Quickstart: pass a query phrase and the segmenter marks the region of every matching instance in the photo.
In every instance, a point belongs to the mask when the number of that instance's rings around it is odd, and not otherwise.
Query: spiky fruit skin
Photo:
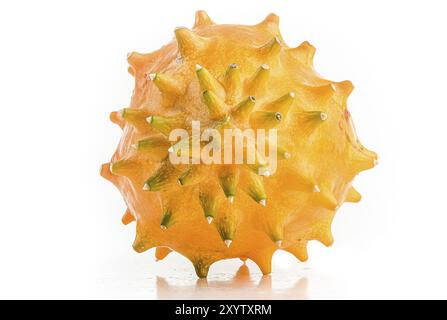
[[[252,26],[214,24],[202,10],[196,14],[196,23],[193,29],[177,28],[173,41],[155,52],[148,54],[131,53],[128,57],[129,71],[135,78],[135,88],[128,111],[111,113],[111,119],[123,129],[122,138],[110,162],[102,165],[101,174],[118,188],[124,198],[128,208],[123,218],[125,224],[136,221],[136,237],[133,246],[138,253],[157,246],[156,259],[163,259],[172,249],[191,260],[199,277],[206,277],[210,265],[218,260],[238,257],[253,260],[265,274],[271,273],[271,256],[279,248],[290,252],[303,262],[307,259],[307,241],[317,240],[328,246],[332,244],[331,224],[335,213],[344,201],[357,202],[361,197],[351,186],[353,179],[359,172],[374,167],[378,155],[363,147],[358,140],[347,107],[347,99],[354,86],[348,81],[334,82],[321,78],[314,70],[312,62],[315,50],[307,41],[295,48],[289,48],[284,42],[278,29],[278,17],[272,14],[259,24]],[[278,144],[288,155],[278,161],[277,171],[271,176],[257,176],[265,190],[266,203],[256,199],[242,187],[251,177],[245,165],[196,165],[199,173],[189,184],[182,185],[175,182],[188,167],[184,165],[173,166],[163,172],[162,178],[156,174],[166,163],[168,142],[162,142],[167,132],[156,122],[158,118],[149,118],[150,123],[143,121],[149,116],[167,117],[180,126],[185,126],[193,120],[199,120],[203,126],[211,127],[223,113],[235,127],[243,129],[264,124],[254,118],[254,113],[267,110],[280,98],[289,95],[291,101],[278,126]],[[252,94],[256,99],[255,105],[242,120],[234,115],[235,106]],[[221,177],[223,172],[238,178],[235,184],[234,197],[223,191]],[[222,100],[224,108],[217,111],[209,107],[204,91],[209,91]],[[197,65],[202,66],[214,80],[198,73]],[[231,68],[237,68],[238,74],[231,80]],[[133,109],[139,114],[132,118]],[[149,153],[143,149],[150,144]]]

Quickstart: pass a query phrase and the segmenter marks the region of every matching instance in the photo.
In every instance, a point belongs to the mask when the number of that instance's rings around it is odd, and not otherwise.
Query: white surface
[[[447,223],[446,196],[446,90],[447,58],[445,4],[441,1],[174,1],[42,1],[4,1],[0,3],[0,69],[1,147],[0,297],[7,298],[263,298],[446,298],[447,268],[445,227]],[[334,80],[351,79],[356,86],[349,103],[361,141],[380,155],[380,164],[376,169],[360,174],[355,184],[364,196],[360,203],[342,206],[334,222],[335,245],[328,249],[316,243],[309,245],[310,261],[302,265],[284,253],[276,254],[271,278],[261,278],[256,266],[249,262],[250,277],[244,268],[236,273],[241,263],[235,260],[213,264],[208,282],[196,281],[191,264],[176,254],[155,265],[152,251],[139,255],[132,251],[133,226],[124,227],[119,223],[125,205],[113,186],[98,176],[98,166],[109,159],[120,137],[120,130],[108,121],[109,112],[127,105],[134,84],[126,69],[126,53],[133,50],[147,52],[159,47],[171,38],[174,26],[191,26],[196,9],[205,9],[216,22],[252,24],[259,22],[271,11],[281,16],[281,29],[286,42],[292,47],[307,39],[318,48],[314,64],[321,75]]]

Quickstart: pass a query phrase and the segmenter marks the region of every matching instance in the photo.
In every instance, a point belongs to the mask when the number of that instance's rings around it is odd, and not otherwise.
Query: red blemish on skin
[[[349,120],[350,116],[350,114],[348,110],[346,109],[344,112],[344,116],[346,120]]]

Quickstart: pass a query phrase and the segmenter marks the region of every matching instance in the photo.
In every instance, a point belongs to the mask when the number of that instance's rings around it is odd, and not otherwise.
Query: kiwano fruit
[[[352,187],[353,178],[360,172],[376,166],[377,154],[363,147],[359,141],[347,105],[347,100],[354,87],[350,81],[334,82],[321,78],[313,68],[314,47],[306,41],[293,49],[285,44],[278,27],[279,18],[271,13],[260,23],[252,26],[215,24],[204,11],[197,11],[193,28],[176,27],[174,39],[160,49],[148,54],[133,52],[128,55],[129,73],[135,78],[135,86],[129,107],[111,113],[110,119],[124,131],[111,161],[101,166],[101,174],[119,189],[128,207],[121,221],[125,224],[136,222],[136,236],[133,247],[138,253],[156,247],[156,259],[163,259],[173,250],[188,258],[193,263],[198,277],[206,277],[211,264],[218,260],[233,258],[252,259],[265,275],[271,272],[271,258],[276,249],[286,250],[304,262],[307,258],[307,242],[315,239],[327,246],[332,245],[331,223],[336,212],[344,202],[358,202],[362,196]],[[176,152],[179,143],[167,139],[172,129],[183,128],[190,133],[192,120],[199,121],[203,128],[277,129],[277,167],[274,174],[260,155],[253,163],[225,164],[173,164],[168,154]]]

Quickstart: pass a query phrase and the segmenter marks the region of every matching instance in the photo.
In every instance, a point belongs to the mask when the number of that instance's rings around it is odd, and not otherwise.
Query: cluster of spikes
[[[252,259],[265,275],[271,272],[271,257],[277,249],[287,250],[303,262],[307,259],[307,241],[317,240],[330,247],[333,241],[330,228],[334,214],[343,202],[358,202],[362,196],[352,187],[352,180],[361,171],[375,167],[377,155],[363,147],[358,140],[346,103],[353,87],[350,81],[334,82],[320,78],[313,68],[314,47],[306,42],[295,48],[288,48],[280,35],[277,16],[272,14],[255,26],[216,25],[203,10],[197,12],[193,30],[182,27],[175,29],[175,40],[151,54],[132,53],[128,55],[129,73],[135,77],[135,87],[130,107],[111,113],[110,120],[123,128],[123,136],[111,162],[101,165],[101,175],[109,180],[120,190],[128,207],[122,219],[124,224],[136,221],[137,234],[133,247],[139,253],[156,246],[156,257],[161,260],[174,250],[192,260],[198,277],[206,277],[211,264],[222,259],[233,258]],[[172,130],[182,128],[191,133],[191,120],[199,120],[202,126],[220,131],[227,129],[278,129],[278,168],[274,175],[267,160],[257,151],[254,163],[248,164],[171,164],[169,153],[179,153],[183,145],[193,146],[195,136],[172,143],[168,138]],[[193,163],[196,156],[191,152],[188,156]]]

